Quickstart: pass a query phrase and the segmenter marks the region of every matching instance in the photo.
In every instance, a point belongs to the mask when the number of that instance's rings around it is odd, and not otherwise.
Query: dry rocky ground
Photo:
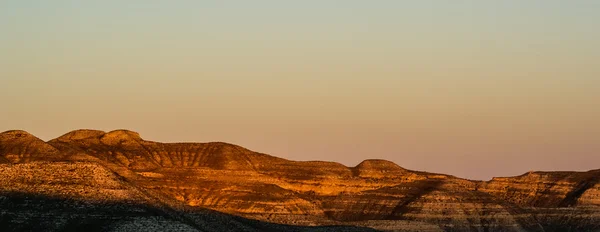
[[[331,162],[300,162],[287,160],[251,151],[238,146],[224,143],[160,143],[143,140],[137,133],[124,130],[106,132],[91,130],[78,130],[45,142],[24,131],[9,131],[0,134],[0,164],[0,221],[0,230],[41,229],[68,230],[92,225],[99,230],[131,231],[140,229],[159,231],[169,230],[188,231],[367,231],[374,229],[385,231],[600,231],[600,170],[585,172],[532,172],[516,177],[495,178],[488,182],[466,180],[447,175],[407,170],[391,162],[382,160],[367,160],[353,168]]]

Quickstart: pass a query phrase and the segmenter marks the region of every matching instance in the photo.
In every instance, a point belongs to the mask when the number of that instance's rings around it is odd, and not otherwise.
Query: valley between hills
[[[516,177],[498,177],[488,181],[473,181],[448,175],[407,170],[394,163],[383,160],[366,160],[352,168],[333,162],[316,161],[304,162],[288,160],[252,151],[239,146],[220,142],[208,143],[165,143],[146,141],[136,132],[121,130],[106,132],[95,130],[76,130],[49,141],[44,141],[24,131],[9,131],[0,133],[0,231],[71,231],[75,230],[104,231],[433,231],[600,231],[600,169],[583,172],[530,172]]]

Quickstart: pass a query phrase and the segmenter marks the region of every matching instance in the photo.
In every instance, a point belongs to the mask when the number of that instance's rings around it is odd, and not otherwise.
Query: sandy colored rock
[[[347,167],[339,163],[318,161],[304,162],[292,161],[254,152],[236,145],[218,142],[210,143],[162,143],[143,140],[138,133],[125,130],[106,132],[91,130],[77,130],[46,143],[22,132],[8,132],[0,137],[0,156],[8,163],[44,161],[43,157],[62,157],[57,162],[77,162],[80,167],[71,187],[78,189],[87,182],[106,193],[117,189],[109,186],[110,181],[99,183],[92,178],[87,181],[86,176],[103,175],[88,171],[100,167],[113,173],[103,179],[124,182],[123,193],[114,195],[119,202],[132,198],[175,207],[188,207],[213,210],[267,222],[308,226],[341,225],[362,226],[389,231],[593,231],[600,230],[600,171],[578,172],[531,172],[520,176],[496,178],[486,182],[462,179],[447,175],[407,170],[392,162],[383,160],[366,160],[355,167]],[[11,188],[41,191],[46,188],[61,190],[46,180]],[[21,172],[29,176],[52,175],[48,170],[56,170],[53,165],[47,167],[39,166],[40,171]],[[93,199],[96,193],[81,193],[81,189],[67,195]],[[36,154],[17,159],[11,158],[13,151]],[[61,170],[59,175],[70,176]]]

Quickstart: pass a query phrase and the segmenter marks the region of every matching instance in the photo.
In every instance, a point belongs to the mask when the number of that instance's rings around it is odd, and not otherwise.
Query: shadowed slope
[[[5,193],[0,196],[0,231],[99,231],[154,231],[158,232],[167,231],[180,231],[184,232],[215,231],[277,232],[281,231],[302,232],[373,232],[377,230],[362,227],[350,226],[311,227],[293,226],[262,222],[210,211],[186,210],[177,211],[145,205],[114,202],[106,203],[90,202],[65,198],[48,197],[44,195],[37,195],[18,193]]]

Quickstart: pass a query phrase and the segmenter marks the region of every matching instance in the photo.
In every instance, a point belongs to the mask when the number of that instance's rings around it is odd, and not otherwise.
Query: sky
[[[495,1],[336,1],[330,0],[308,1],[112,1],[27,1],[5,0],[0,3],[0,130],[23,129],[47,141],[75,129],[87,128],[104,130],[127,129],[139,132],[144,139],[165,142],[197,142],[220,141],[237,144],[252,150],[294,160],[327,160],[353,166],[365,159],[388,159],[407,169],[444,173],[466,178],[487,180],[494,176],[514,176],[533,170],[587,170],[600,169],[600,1],[517,0]]]

